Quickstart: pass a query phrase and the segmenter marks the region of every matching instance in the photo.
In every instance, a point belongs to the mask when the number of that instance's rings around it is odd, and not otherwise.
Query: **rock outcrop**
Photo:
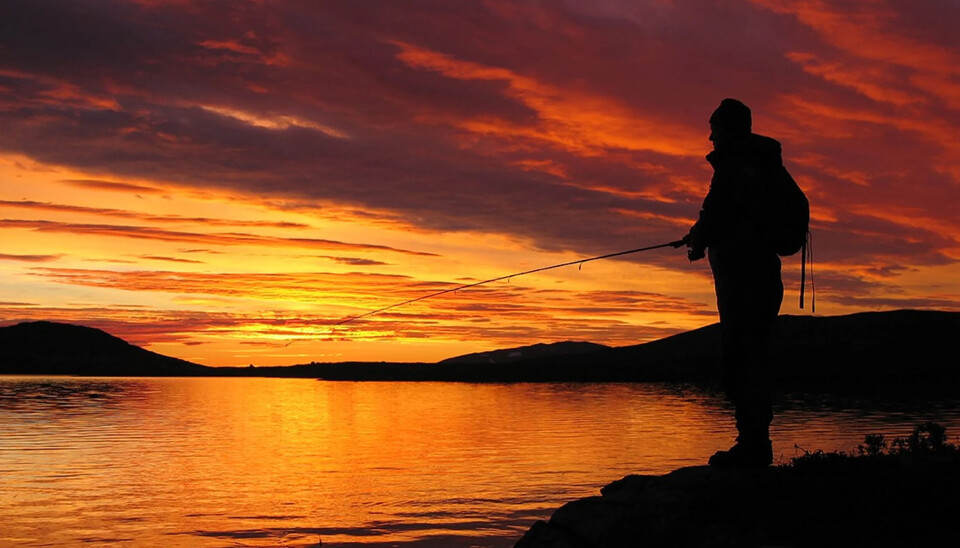
[[[549,521],[536,522],[514,548],[799,547],[954,546],[960,537],[954,523],[960,512],[960,463],[956,457],[933,456],[921,459],[879,458],[824,459],[820,464],[741,470],[720,470],[704,466],[680,469],[663,476],[628,476],[601,489],[601,495],[571,502],[556,510]]]

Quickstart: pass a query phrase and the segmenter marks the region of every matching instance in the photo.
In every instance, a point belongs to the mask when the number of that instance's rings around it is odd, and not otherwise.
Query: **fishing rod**
[[[678,248],[686,244],[686,240],[682,239],[666,243],[634,249],[587,258],[567,262],[533,269],[489,279],[439,291],[377,309],[355,316],[345,318],[331,325],[331,327],[341,325],[388,310],[423,300],[502,280],[506,280],[521,276],[578,264],[582,267],[584,263],[667,247]]]

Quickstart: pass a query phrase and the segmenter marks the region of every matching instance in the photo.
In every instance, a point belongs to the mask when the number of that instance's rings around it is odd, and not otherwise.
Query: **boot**
[[[772,443],[768,440],[749,442],[742,441],[738,438],[738,442],[727,451],[718,451],[708,459],[708,465],[720,468],[763,468],[773,463]]]

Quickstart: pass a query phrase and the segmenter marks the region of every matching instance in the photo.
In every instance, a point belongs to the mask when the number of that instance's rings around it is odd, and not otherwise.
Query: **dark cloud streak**
[[[0,253],[0,260],[27,262],[50,262],[59,259],[62,255],[47,255],[25,254],[4,254]]]
[[[414,251],[373,244],[350,243],[332,240],[311,238],[282,238],[243,233],[201,233],[165,230],[151,227],[73,223],[37,220],[0,219],[0,229],[27,229],[41,232],[62,233],[81,235],[98,235],[160,241],[226,245],[264,245],[329,249],[341,249],[389,252],[419,256],[436,256],[430,253]]]
[[[78,213],[123,218],[134,219],[144,222],[169,223],[193,223],[211,226],[234,226],[263,227],[287,229],[295,229],[310,228],[307,224],[281,221],[260,221],[238,220],[204,217],[187,217],[176,215],[158,215],[106,208],[97,208],[54,203],[23,200],[19,201],[0,200],[0,207],[24,209],[65,213]]]

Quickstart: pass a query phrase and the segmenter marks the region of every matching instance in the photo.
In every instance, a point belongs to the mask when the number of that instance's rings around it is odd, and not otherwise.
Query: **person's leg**
[[[722,467],[761,467],[772,463],[772,447],[769,436],[769,427],[772,420],[772,397],[767,369],[760,356],[753,352],[754,341],[746,325],[729,320],[721,329],[723,355],[722,360],[722,385],[727,398],[734,405],[737,433],[736,443],[729,450],[716,452],[709,460],[710,465]]]
[[[729,451],[721,451],[710,458],[710,464],[720,466],[764,466],[772,463],[772,446],[770,442],[769,429],[773,416],[772,410],[773,396],[769,346],[782,296],[779,259],[775,256],[745,260],[727,264],[711,256],[721,321],[722,385],[728,399],[734,406],[738,433],[737,442]]]
[[[744,410],[737,415],[743,415],[743,431],[748,438],[769,446],[769,428],[773,418],[773,380],[775,364],[772,356],[771,345],[783,296],[783,289],[779,257],[773,254],[757,258],[750,269],[751,291],[746,296],[748,321],[745,335],[744,383]]]

